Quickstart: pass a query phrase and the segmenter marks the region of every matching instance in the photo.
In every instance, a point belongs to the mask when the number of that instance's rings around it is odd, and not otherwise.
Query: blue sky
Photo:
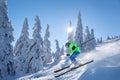
[[[92,27],[95,31],[95,34],[96,38],[102,36],[105,40],[108,35],[112,36],[116,35],[120,35],[120,0],[8,0],[7,5],[8,3],[8,15],[12,23],[14,30],[14,36],[16,41],[19,38],[24,20],[26,16],[28,19],[29,27],[30,39],[32,36],[32,29],[34,25],[34,18],[37,14],[38,15],[41,21],[42,31],[42,37],[44,37],[46,26],[48,23],[50,26],[50,30],[51,36],[50,38],[53,51],[54,51],[55,47],[55,39],[59,40],[60,46],[61,47],[67,40],[67,30],[66,30],[69,25],[69,21],[71,20],[74,27],[75,26],[76,28],[77,20],[77,16],[79,11],[80,11],[82,16],[81,15],[83,27],[85,30],[85,26],[89,26],[90,30]]]

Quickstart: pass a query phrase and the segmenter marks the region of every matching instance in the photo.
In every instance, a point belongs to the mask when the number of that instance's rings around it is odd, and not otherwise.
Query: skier
[[[81,51],[79,47],[78,47],[76,42],[70,42],[72,43],[68,42],[65,44],[65,47],[69,49],[69,53],[66,55],[69,56],[71,61],[74,65],[78,65],[78,61],[77,63],[76,58],[80,53]]]
[[[72,43],[68,42],[65,44],[65,47],[69,49],[69,53],[66,55],[69,56],[71,61],[73,64],[74,65],[71,64],[65,67],[54,71],[54,73],[57,73],[64,70],[68,68],[71,68],[67,70],[62,73],[55,76],[54,77],[56,78],[61,76],[71,71],[83,66],[93,62],[95,60],[91,60],[87,62],[80,64],[79,65],[76,59],[76,58],[81,52],[80,48],[78,47],[76,42],[70,42]]]

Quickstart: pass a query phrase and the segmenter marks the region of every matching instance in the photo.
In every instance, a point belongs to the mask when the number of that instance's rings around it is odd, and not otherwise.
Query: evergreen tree
[[[58,40],[55,40],[56,44],[56,51],[54,55],[54,60],[57,64],[60,60],[61,59],[60,55],[61,57],[60,53],[60,49]]]
[[[75,34],[75,40],[80,48],[81,48],[82,51],[83,49],[82,45],[83,41],[83,29],[81,17],[80,11],[78,14],[78,19],[77,26]]]
[[[60,55],[63,55],[64,53],[64,46],[62,46],[60,53]]]
[[[42,46],[43,44],[43,40],[41,36],[41,32],[42,26],[41,28],[40,20],[38,16],[36,16],[35,19],[35,23],[33,28],[34,32],[33,30],[33,36],[34,40],[39,41]]]
[[[23,24],[23,27],[21,33],[21,34],[15,45],[14,51],[14,55],[17,56],[21,55],[22,53],[23,52],[21,52],[23,47],[23,49],[27,46],[28,46],[29,35],[28,28],[28,21],[26,17]],[[25,53],[23,53],[23,54],[24,54]]]
[[[28,62],[27,66],[30,68],[27,70],[29,73],[33,73],[38,71],[42,69],[43,69],[43,62],[42,58],[44,55],[43,44],[43,40],[41,36],[41,27],[42,29],[40,22],[40,20],[38,16],[36,16],[35,19],[35,23],[33,29],[33,39],[30,40],[30,45],[28,49],[29,53],[29,55],[26,60]]]
[[[16,72],[21,71],[23,71],[24,73],[28,72],[26,71],[28,67],[26,69],[26,64],[27,64],[26,60],[28,56],[28,52],[29,42],[29,38],[28,25],[28,21],[26,17],[23,24],[23,27],[21,33],[21,34],[15,45],[14,49],[14,53],[16,62],[16,68],[17,66],[16,71]]]
[[[47,23],[47,27],[46,32],[44,38],[44,50],[45,54],[44,52],[45,57],[44,55],[45,59],[44,57],[44,63],[48,63],[52,61],[51,48],[51,44],[48,38],[50,37],[49,26]]]
[[[94,29],[91,29],[91,41],[90,39],[91,44],[90,42],[91,50],[95,48],[96,46],[96,42],[94,34]]]
[[[100,41],[101,44],[103,41],[101,36]]]
[[[68,42],[73,42],[74,40],[74,33],[73,28],[71,20],[69,24],[69,28],[70,30],[68,32]]]
[[[86,26],[84,39],[85,40],[84,43],[85,43],[84,46],[84,51],[89,51],[90,49],[90,41],[87,41],[91,39],[91,36],[88,26]]]
[[[110,37],[108,35],[107,40],[110,40]]]
[[[100,41],[98,37],[97,39],[97,43],[100,43]]]
[[[10,21],[9,20],[8,16],[7,13],[8,15],[7,9],[8,11],[7,7],[6,0],[1,0],[0,3],[0,80],[4,79],[6,76],[10,75],[14,75],[15,73],[14,67],[13,54],[13,48],[12,43],[14,40],[13,33],[13,29]]]

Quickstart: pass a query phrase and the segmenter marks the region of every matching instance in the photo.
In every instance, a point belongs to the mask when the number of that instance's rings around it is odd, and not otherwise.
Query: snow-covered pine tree
[[[91,29],[91,35],[90,42],[90,46],[91,50],[95,48],[96,46],[96,40],[94,34],[94,29]]]
[[[73,42],[74,40],[74,32],[72,22],[70,20],[68,30],[68,42]]]
[[[112,38],[113,39],[114,39],[113,35]]]
[[[28,72],[25,70],[27,70],[26,66],[25,63],[26,65],[26,60],[28,56],[28,52],[29,42],[29,38],[28,25],[28,21],[26,17],[23,24],[23,27],[21,33],[21,34],[15,45],[14,50],[14,54],[16,62],[16,72],[21,71],[23,71],[24,73]]]
[[[62,46],[60,53],[60,55],[63,55],[64,53],[64,46]]]
[[[80,10],[78,14],[78,19],[77,26],[75,34],[75,40],[80,48],[81,48],[81,52],[83,49],[82,45],[83,41],[83,29],[81,17]]]
[[[42,46],[43,44],[43,40],[41,36],[41,29],[42,29],[39,17],[37,15],[35,18],[35,23],[33,28],[34,32],[33,30],[33,36],[34,40],[39,41]]]
[[[52,60],[51,48],[51,44],[49,40],[50,35],[49,28],[49,24],[47,24],[46,32],[44,38],[44,62],[43,60],[44,64],[47,63],[51,62]]]
[[[103,41],[101,36],[100,41],[101,44]]]
[[[89,51],[90,49],[90,40],[88,43],[87,41],[91,39],[91,36],[88,26],[86,26],[84,38],[85,41],[83,42],[85,42],[84,47],[84,51]]]
[[[102,43],[103,42],[102,37],[98,38],[97,39],[97,43]]]
[[[15,73],[14,67],[13,54],[13,48],[12,43],[14,40],[13,33],[13,29],[10,21],[9,20],[8,16],[7,13],[8,15],[7,9],[8,11],[7,7],[6,0],[1,0],[0,3],[0,80],[3,80],[6,76],[10,75],[14,75]]]
[[[100,43],[100,41],[98,37],[97,39],[97,43]]]
[[[107,40],[110,40],[110,38],[111,37],[107,36]]]
[[[86,34],[87,33],[83,33],[83,42],[85,42]],[[81,46],[84,47],[84,45]]]
[[[42,69],[43,69],[43,65],[42,56],[44,55],[43,44],[43,40],[41,36],[41,27],[42,29],[40,22],[40,20],[38,16],[36,16],[35,19],[35,23],[33,29],[33,39],[30,40],[30,45],[28,49],[29,51],[29,55],[27,59],[29,69],[28,70],[29,73],[33,73],[38,71]]]
[[[54,62],[57,63],[60,61],[61,57],[60,53],[60,49],[58,40],[55,40],[56,44],[56,52],[54,54]]]
[[[15,47],[14,47],[14,54],[15,56],[20,56],[21,54],[24,54],[24,53],[22,53],[23,50],[25,48],[26,44],[28,45],[27,43],[28,43],[28,40],[29,40],[29,32],[28,32],[28,21],[26,17],[23,24],[23,27],[21,32],[21,34],[15,45]],[[27,47],[26,48],[27,48]],[[22,49],[23,48],[23,49]]]

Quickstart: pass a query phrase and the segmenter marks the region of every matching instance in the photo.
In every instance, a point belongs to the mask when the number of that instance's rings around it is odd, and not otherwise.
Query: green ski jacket
[[[69,54],[71,55],[75,52],[80,52],[81,51],[79,47],[78,47],[76,42],[71,42],[69,46],[70,53]]]

